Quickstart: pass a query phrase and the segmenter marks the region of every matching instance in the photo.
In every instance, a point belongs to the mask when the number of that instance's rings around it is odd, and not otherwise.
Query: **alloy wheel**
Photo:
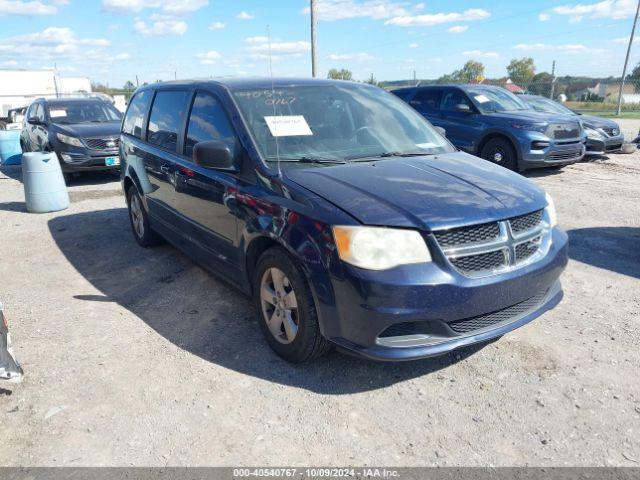
[[[142,239],[144,235],[144,220],[141,203],[137,195],[133,193],[130,200],[130,213],[133,226],[137,236]]]
[[[260,290],[260,296],[263,318],[274,338],[279,342],[285,344],[291,343],[296,337],[299,328],[297,299],[291,283],[286,275],[277,268],[273,267],[266,270],[262,276]]]

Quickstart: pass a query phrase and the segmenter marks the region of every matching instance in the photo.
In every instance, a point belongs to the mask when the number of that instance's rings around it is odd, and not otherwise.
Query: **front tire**
[[[156,232],[151,229],[147,213],[143,205],[142,200],[135,187],[131,186],[127,192],[127,200],[130,223],[134,237],[138,244],[144,248],[157,245],[162,243],[162,238]]]
[[[291,257],[281,248],[275,247],[268,250],[260,257],[253,276],[253,295],[259,323],[265,337],[270,346],[280,357],[294,364],[309,361],[322,355],[330,349],[330,343],[321,335],[314,300],[304,274]]]
[[[501,166],[514,171],[518,170],[517,154],[515,149],[509,140],[502,138],[492,138],[484,145],[481,151],[480,156],[484,159]]]

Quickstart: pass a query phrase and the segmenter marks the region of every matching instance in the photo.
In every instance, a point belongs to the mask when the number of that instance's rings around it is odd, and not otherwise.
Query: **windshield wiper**
[[[348,157],[348,160],[362,160],[379,158],[402,157],[425,156],[435,154],[424,152],[402,152],[393,151],[389,152],[385,152],[378,154],[365,155],[361,156]]]
[[[299,157],[291,157],[281,158],[280,161],[283,162],[311,163],[312,164],[343,164],[348,163],[343,160],[322,158],[305,156],[301,156]],[[271,162],[277,162],[277,159],[270,159]]]

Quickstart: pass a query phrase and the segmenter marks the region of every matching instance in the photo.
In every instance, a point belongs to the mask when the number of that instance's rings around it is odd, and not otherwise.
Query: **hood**
[[[617,128],[619,131],[620,129],[619,125],[614,121],[607,119],[595,116],[587,115],[581,115],[578,117],[583,124],[591,126],[595,128]]]
[[[120,122],[106,122],[104,123],[92,123],[70,124],[55,124],[55,130],[61,133],[68,135],[82,138],[119,136],[120,132]]]
[[[493,221],[528,213],[544,207],[546,203],[544,191],[529,180],[504,168],[461,152],[433,156],[385,159],[378,161],[317,168],[291,169],[285,173],[289,179],[321,196],[348,213],[360,222],[367,225],[416,228],[424,230],[432,230]]]
[[[486,114],[489,117],[500,118],[510,120],[517,120],[533,122],[562,123],[566,122],[569,123],[575,123],[579,120],[577,116],[542,112],[531,110],[517,110],[519,111],[503,112],[497,112]]]

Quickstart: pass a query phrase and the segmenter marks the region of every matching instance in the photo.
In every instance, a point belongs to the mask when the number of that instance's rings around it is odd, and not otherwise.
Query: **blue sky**
[[[310,57],[308,0],[0,0],[0,68],[43,68],[57,66],[62,75],[89,76],[92,80],[120,87],[127,80],[148,81],[224,75],[247,76],[265,76],[269,74],[267,38],[270,34],[274,76],[310,76]],[[503,76],[510,58],[532,56],[539,71],[550,70],[552,61],[557,60],[557,74],[603,76],[620,74],[636,5],[634,0],[537,0],[533,1],[463,0],[317,0],[319,13],[318,32],[319,75],[324,76],[331,67],[351,69],[356,79],[367,79],[372,72],[378,80],[410,78],[415,70],[418,78],[434,78],[459,68],[470,58],[484,62],[488,77]],[[640,45],[635,45],[632,54],[632,65],[640,61]]]

